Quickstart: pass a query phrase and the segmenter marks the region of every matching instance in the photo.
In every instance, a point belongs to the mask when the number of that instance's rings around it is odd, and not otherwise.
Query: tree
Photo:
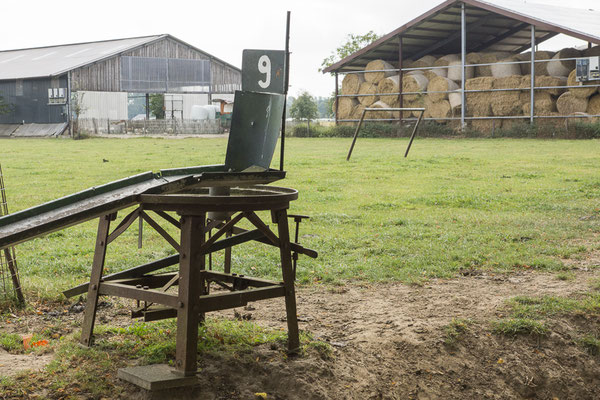
[[[303,91],[293,103],[290,108],[290,113],[291,117],[297,120],[307,120],[308,133],[310,136],[310,120],[318,117],[318,109],[317,104],[312,96],[307,92]]]
[[[323,72],[324,69],[332,65],[377,40],[380,36],[372,31],[370,31],[363,35],[357,35],[351,34],[347,35],[347,42],[339,47],[328,57],[323,60],[318,72]]]
[[[1,95],[0,97],[0,115],[5,114],[12,112],[13,108],[13,106],[12,105],[5,102],[3,97]]]
[[[149,102],[150,112],[155,115],[156,119],[164,119],[165,117],[164,94],[150,94],[149,98]]]

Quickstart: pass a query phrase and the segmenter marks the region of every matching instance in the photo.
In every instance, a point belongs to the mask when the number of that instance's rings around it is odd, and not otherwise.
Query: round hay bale
[[[447,69],[443,68],[438,68],[440,69],[436,69],[426,70],[424,71],[424,75],[430,80],[438,76],[445,77],[447,77]]]
[[[552,96],[548,92],[542,91],[536,91],[534,99],[534,105],[535,115],[544,115],[548,113],[557,111],[556,102]],[[522,109],[524,115],[530,115],[531,105],[530,96],[530,92],[525,92],[520,95],[520,99],[523,104]]]
[[[547,71],[548,62],[535,62],[535,73],[536,77],[541,76],[548,75],[548,69]],[[554,56],[554,52],[548,51],[535,51],[535,60],[549,60]],[[521,72],[524,75],[531,74],[531,66],[530,62],[526,63],[520,64]],[[530,61],[531,59],[531,52],[526,52],[528,53],[523,53],[516,56],[520,61]]]
[[[436,119],[437,123],[444,123],[448,121],[444,118],[452,118],[452,110],[450,104],[448,100],[440,100],[442,101],[432,102],[429,106],[429,112],[431,117]]]
[[[415,61],[413,61],[409,64],[409,68],[424,68],[433,66],[436,60],[437,60],[435,56],[429,55],[427,55]]]
[[[386,77],[391,76],[398,73],[396,71],[374,72],[369,72],[369,71],[392,70],[396,67],[383,60],[378,59],[369,62],[366,66],[364,75],[365,81],[371,83],[376,84]]]
[[[551,61],[547,63],[548,74],[554,76],[568,76],[570,72],[574,69],[576,64],[574,60],[565,61],[561,61],[560,59],[569,58],[573,58],[580,57],[582,53],[578,50],[573,48],[565,48],[556,53],[553,57]]]
[[[595,47],[588,48],[583,51],[584,58],[585,57],[587,57],[600,56],[600,46],[593,46]]]
[[[596,84],[596,82],[581,82],[576,82],[576,70],[572,70],[568,76],[567,82],[567,86],[581,86],[581,88],[569,88],[568,90],[576,97],[583,98],[587,98],[591,96],[597,92],[598,88],[594,86],[595,87],[587,87],[585,85]]]
[[[365,80],[363,74],[348,74],[343,78],[342,83],[341,94],[347,95],[351,95],[358,94],[360,86]]]
[[[359,94],[364,95],[370,95],[368,96],[359,96],[357,97],[359,101],[363,106],[367,107],[379,100],[379,96],[375,95],[377,92],[377,85],[369,82],[363,82],[359,88]]]
[[[453,61],[460,61],[462,57],[458,54],[449,54],[443,56],[439,58],[435,61],[434,66],[438,67],[442,67],[447,66]]]
[[[449,79],[444,77],[438,76],[429,81],[427,88],[429,98],[433,102],[437,102],[448,99],[448,93],[431,93],[434,92],[448,92],[456,90],[460,87],[453,81]]]
[[[363,105],[362,104],[358,104],[353,110],[351,116],[352,119],[356,119],[357,120],[361,118],[362,113],[366,107]]]
[[[339,97],[338,115],[338,119],[346,119],[350,118],[352,114],[354,109],[359,103],[354,97]],[[335,107],[334,110],[335,113]]]
[[[461,90],[450,93],[449,94],[449,100],[448,100],[451,108],[451,112],[452,116],[459,116],[461,115],[462,103],[462,96],[460,91]]]
[[[393,93],[399,93],[399,75],[387,77],[380,81],[377,87],[377,90],[380,95],[380,100],[388,104],[388,105],[398,100],[398,95],[396,94],[386,96],[382,94]],[[422,77],[423,79],[427,79],[421,74],[413,74],[409,75],[403,75],[403,81],[410,79],[414,76]]]
[[[503,52],[486,52],[484,53],[479,53],[480,57],[479,64],[492,64],[498,62],[498,60],[511,56],[507,53]],[[477,66],[476,69],[475,74],[477,77],[488,76],[492,76],[491,65],[485,65],[481,66]]]
[[[550,87],[567,86],[567,77],[547,76],[536,76],[535,83],[536,87]],[[554,96],[559,96],[567,90],[563,88],[554,88],[552,89],[544,89],[544,91]]]
[[[449,63],[448,73],[447,77],[452,80],[460,82],[462,79],[462,61],[453,61]],[[465,71],[466,79],[470,79],[474,77],[475,71],[475,67],[466,66]]]
[[[593,95],[595,96],[590,97],[588,101],[587,114],[592,115],[600,115],[600,94]]]
[[[413,102],[403,101],[403,107],[405,108],[409,108],[416,107],[416,106]],[[392,111],[394,112],[390,112],[390,118],[399,119],[400,117],[400,112],[398,111]],[[389,107],[394,108],[399,108],[400,106],[398,100],[393,101],[395,102],[389,103]],[[404,111],[403,114],[402,118],[408,118],[412,117],[412,112],[408,111]]]
[[[466,56],[466,63],[469,64],[479,64],[481,61],[481,57],[482,59],[481,53],[477,53],[473,52],[472,53],[468,53]]]
[[[392,118],[392,115],[390,111],[378,111],[376,112],[372,111],[368,111],[365,115],[366,120],[367,119],[388,119]],[[383,109],[384,108],[390,108],[390,106],[386,103],[380,100],[371,105],[369,108]]]
[[[566,116],[571,115],[575,113],[585,113],[587,109],[589,103],[587,98],[582,98],[574,96],[572,92],[569,91],[562,94],[558,99],[556,103],[557,109],[560,114]]]
[[[426,92],[429,81],[425,75],[412,75],[408,76],[403,76],[403,87],[402,92]],[[404,100],[410,102],[415,101],[422,95],[416,94],[409,94],[404,96]]]
[[[460,55],[456,54],[450,54],[439,57],[434,63],[434,67],[448,67],[452,61],[460,61],[461,59]],[[448,77],[448,68],[437,68],[430,70],[439,76]]]
[[[512,76],[517,76],[521,75],[521,69],[519,64],[500,64],[503,62],[513,62],[519,60],[513,57],[509,57],[501,60],[497,63],[491,65],[491,72],[493,77],[498,78],[502,78]]]

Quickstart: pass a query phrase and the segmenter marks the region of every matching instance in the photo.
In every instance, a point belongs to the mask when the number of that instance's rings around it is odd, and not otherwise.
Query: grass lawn
[[[301,244],[319,251],[319,259],[300,259],[298,282],[397,281],[417,284],[433,277],[454,277],[461,271],[483,269],[500,273],[523,269],[559,271],[566,269],[564,259],[580,257],[600,246],[594,239],[600,230],[600,164],[599,141],[489,140],[417,139],[407,160],[402,157],[407,139],[359,139],[350,163],[345,161],[350,139],[292,139],[287,140],[286,167],[289,176],[278,184],[298,189],[301,197],[292,204],[291,212],[311,215],[311,219],[302,225]],[[149,170],[221,163],[225,158],[226,139],[129,139],[89,139],[80,141],[62,140],[0,140],[0,156],[11,211],[16,211],[90,187]],[[90,222],[17,246],[17,256],[22,279],[29,296],[59,299],[61,291],[86,280],[90,274],[97,221]],[[108,248],[106,269],[113,272],[174,253],[170,246],[147,228],[144,249],[137,250],[137,230],[133,228]],[[279,277],[277,250],[258,244],[245,244],[234,249],[234,272],[268,278]]]

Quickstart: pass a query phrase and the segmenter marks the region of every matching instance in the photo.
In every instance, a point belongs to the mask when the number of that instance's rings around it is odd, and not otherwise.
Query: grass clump
[[[567,314],[580,313],[584,314],[600,312],[600,294],[589,293],[581,295],[581,298],[569,298],[549,296],[537,297],[517,296],[509,300],[509,305],[513,316],[520,318],[533,318],[537,319],[562,314]]]
[[[600,353],[600,340],[597,336],[589,334],[583,337],[579,340],[579,344],[584,348],[592,355],[599,355]]]
[[[575,273],[567,271],[561,271],[556,274],[556,278],[557,280],[566,281],[571,281],[575,279],[576,277]]]
[[[549,331],[547,327],[542,323],[536,320],[528,318],[509,318],[492,322],[493,333],[513,336],[519,334],[526,334],[542,336],[547,334]]]
[[[444,343],[448,346],[455,346],[463,338],[464,334],[468,332],[470,325],[472,325],[473,321],[466,319],[457,319],[453,318],[451,322],[443,327],[444,337]]]
[[[8,352],[13,353],[23,352],[23,344],[22,337],[17,334],[12,334],[0,332],[0,347]]]

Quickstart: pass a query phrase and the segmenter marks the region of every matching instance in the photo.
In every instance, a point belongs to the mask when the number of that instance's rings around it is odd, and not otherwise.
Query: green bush
[[[546,125],[531,125],[527,122],[517,123],[508,128],[497,128],[492,137],[521,138],[554,138],[577,139],[593,139],[600,138],[600,122],[593,123],[577,121],[569,126],[568,132],[561,123],[555,127]],[[433,121],[423,121],[416,136],[433,138],[448,137],[488,138],[492,136],[490,132],[484,132],[468,127],[461,133],[456,123],[440,124]],[[295,137],[342,137],[346,138],[353,137],[358,123],[350,125],[324,126],[315,123],[310,125],[310,133],[305,123],[293,126],[288,129],[288,135]],[[408,124],[364,122],[358,136],[368,138],[384,138],[409,137],[412,133],[414,124]]]

